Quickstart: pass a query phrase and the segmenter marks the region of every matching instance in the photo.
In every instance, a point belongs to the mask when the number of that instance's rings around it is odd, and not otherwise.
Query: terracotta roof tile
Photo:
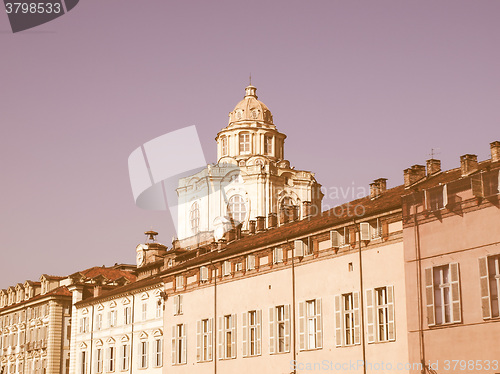
[[[71,293],[66,286],[60,286],[49,292],[45,294],[41,295],[37,295],[27,300],[24,300],[18,303],[16,303],[0,309],[0,313],[7,310],[13,308],[45,298],[55,296],[70,297],[70,299],[72,295]]]

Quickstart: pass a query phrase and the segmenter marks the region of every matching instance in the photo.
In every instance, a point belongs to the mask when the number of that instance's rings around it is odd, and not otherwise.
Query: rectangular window
[[[182,303],[183,305],[183,295],[175,295],[174,298],[174,315],[178,315],[182,314],[183,310]]]
[[[275,264],[283,262],[283,249],[280,247],[273,249],[273,263]]]
[[[444,208],[448,203],[447,187],[446,185],[442,185],[430,189],[425,191],[426,206],[427,210],[436,211]]]
[[[222,266],[223,268],[223,276],[227,276],[231,275],[231,262],[229,261],[224,261]]]
[[[248,255],[247,257],[246,266],[246,270],[251,270],[255,269],[255,255]]]
[[[212,319],[205,319],[197,322],[197,362],[210,361],[212,358]]]
[[[97,330],[101,330],[102,328],[102,314],[98,314],[96,320],[96,328]]]
[[[288,351],[289,342],[287,342],[287,336],[286,331],[289,330],[289,318],[285,312],[285,305],[280,306],[276,307],[276,338],[277,340],[276,349],[278,353],[283,353]]]
[[[200,269],[200,280],[201,282],[205,282],[208,281],[208,268],[205,266],[201,266]]]
[[[128,306],[124,308],[124,324],[130,324],[131,322],[131,308],[132,307]]]
[[[389,326],[389,310],[387,293],[387,289],[385,287],[381,288],[375,289],[376,303],[377,329],[377,341],[387,341],[389,338],[388,334]]]
[[[299,303],[299,350],[306,350],[322,348],[322,326],[321,303],[321,299],[312,299],[314,300],[309,300]]]
[[[126,344],[125,344],[121,346],[121,370],[124,371],[128,370],[129,368],[129,358],[130,346]]]
[[[239,146],[240,154],[247,154],[251,152],[250,149],[250,134],[248,133],[240,133],[239,136]]]
[[[156,318],[160,318],[162,315],[163,307],[163,303],[161,298],[159,298],[156,303],[156,311],[155,316]]]
[[[268,155],[272,154],[273,150],[273,137],[268,135],[265,135],[264,140],[264,144],[265,148],[264,150],[266,155]]]
[[[351,293],[342,295],[343,303],[343,312],[344,334],[344,339],[345,345],[350,345],[354,344],[354,315],[353,294]]]
[[[227,315],[225,316],[224,317],[224,338],[223,336],[224,342],[224,358],[232,358],[235,353],[237,352],[233,352],[233,348],[232,344],[233,340],[233,316],[231,315]]]
[[[115,310],[111,310],[109,316],[109,326],[112,327],[116,326],[117,322],[117,311]]]
[[[162,339],[160,338],[158,339],[156,339],[154,345],[155,343],[154,361],[155,367],[161,367],[163,364],[163,358],[162,343]]]
[[[395,341],[394,310],[394,294],[393,286],[387,286],[378,288],[366,290],[366,312],[367,339],[368,343],[391,341]]]
[[[243,353],[244,357],[260,355],[261,353],[261,319],[262,319],[260,310],[256,310],[254,311],[250,311],[246,313],[243,313]]]
[[[176,290],[182,290],[184,287],[184,276],[182,275],[178,275],[180,276],[176,276],[175,281],[176,279]]]
[[[498,194],[500,191],[500,173],[499,169],[494,171],[485,173],[482,174],[483,178],[483,182],[484,196],[487,197]]]
[[[179,324],[172,326],[172,364],[175,365],[182,364],[186,364],[187,360],[186,341],[186,329],[185,324]]]
[[[115,351],[115,347],[109,347],[108,350],[108,371],[110,372],[114,372],[115,370],[115,356],[116,352]]]
[[[88,317],[82,317],[80,321],[80,332],[83,333],[89,332],[89,321]]]
[[[335,296],[335,331],[336,347],[347,346],[356,344],[360,344],[360,322],[359,299],[359,292],[353,292]]]
[[[235,272],[240,271],[241,271],[243,267],[242,268],[242,263],[240,262],[238,262],[234,264],[234,268]]]
[[[222,156],[224,156],[228,154],[228,140],[226,136],[223,136],[221,139],[221,150]]]
[[[148,366],[148,342],[146,341],[141,341],[139,344],[139,367],[142,368],[147,368]]]
[[[96,372],[98,373],[102,373],[103,369],[103,357],[102,350],[103,349],[99,348],[97,349],[96,350]]]
[[[458,263],[452,263],[425,269],[426,300],[427,304],[427,317],[429,326],[451,323],[461,322],[461,310],[460,289],[459,272]]]
[[[142,303],[142,319],[143,321],[147,320],[147,301],[146,301]]]
[[[500,286],[500,254],[479,258],[480,289],[481,293],[481,303],[483,319],[496,318],[500,317],[500,300],[499,296]]]
[[[85,351],[81,351],[80,356],[80,374],[87,374],[87,352]]]

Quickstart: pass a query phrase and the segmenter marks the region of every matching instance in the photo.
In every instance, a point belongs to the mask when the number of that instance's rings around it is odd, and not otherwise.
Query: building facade
[[[405,171],[406,194],[403,199],[405,264],[408,319],[409,353],[411,361],[426,364],[428,372],[500,373],[500,350],[498,346],[500,331],[499,299],[500,281],[500,199],[499,194],[500,142],[492,142],[491,147],[491,159],[479,163],[476,155],[467,154],[460,158],[460,168],[441,172],[439,160],[429,160],[426,167],[417,165]]]

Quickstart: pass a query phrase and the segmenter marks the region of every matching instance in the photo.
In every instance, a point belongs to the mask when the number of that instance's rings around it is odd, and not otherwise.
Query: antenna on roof
[[[250,72],[249,79],[249,85],[251,86],[252,85],[251,82],[251,74]]]
[[[431,156],[431,159],[434,159],[434,156],[440,154],[440,152],[437,152],[435,151],[441,149],[439,148],[431,148],[431,153],[428,155]]]

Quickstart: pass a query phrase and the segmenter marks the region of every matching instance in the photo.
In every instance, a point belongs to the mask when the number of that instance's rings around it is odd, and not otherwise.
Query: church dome
[[[233,111],[229,113],[229,125],[244,122],[263,122],[270,125],[273,125],[273,118],[271,113],[267,106],[263,102],[259,101],[256,92],[256,87],[250,85],[245,88],[245,96],[235,107]]]

